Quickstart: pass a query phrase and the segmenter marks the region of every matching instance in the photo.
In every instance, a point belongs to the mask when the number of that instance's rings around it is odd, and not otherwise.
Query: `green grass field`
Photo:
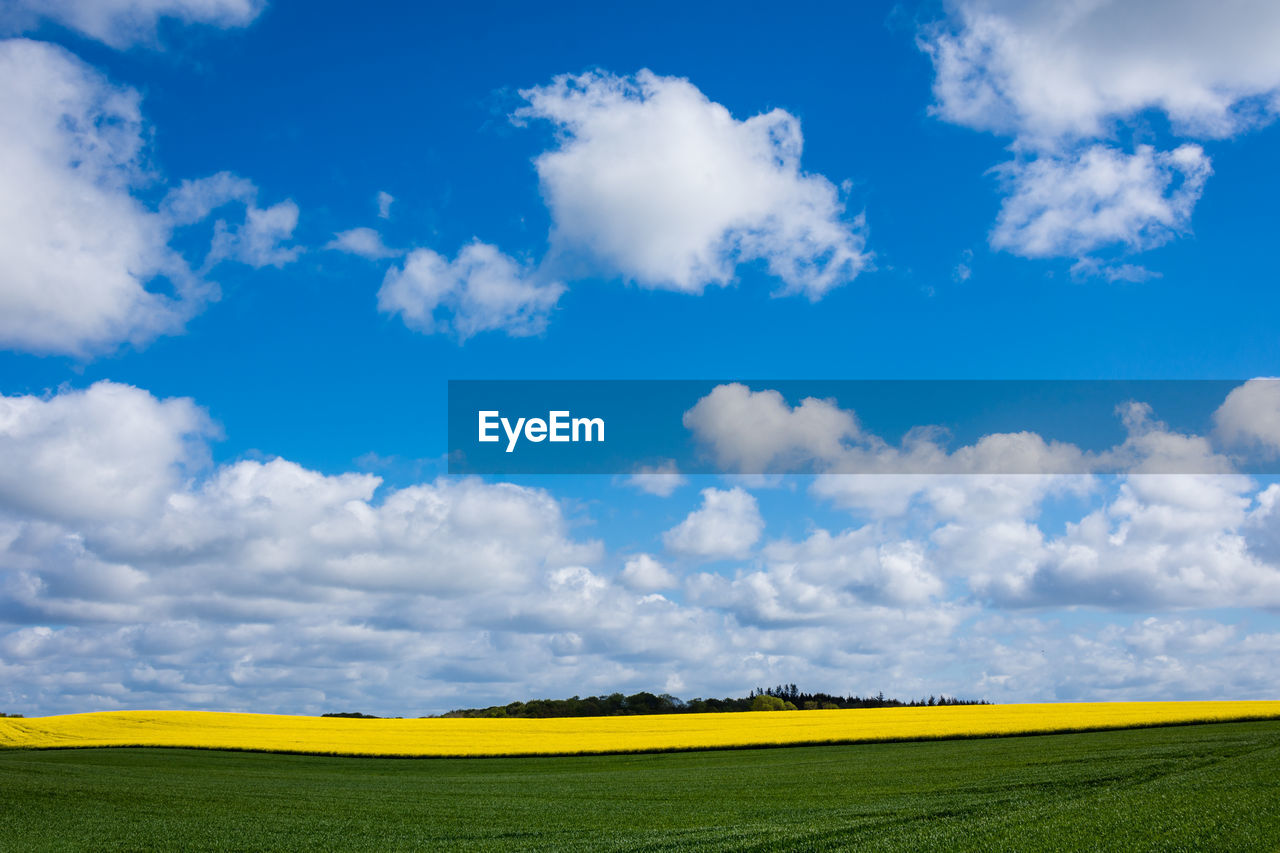
[[[131,749],[0,751],[0,849],[8,851],[65,850],[336,850],[455,849],[478,850],[1111,850],[1280,851],[1280,722],[1249,722],[1094,733],[933,742],[617,756],[505,759],[361,759],[183,750]]]

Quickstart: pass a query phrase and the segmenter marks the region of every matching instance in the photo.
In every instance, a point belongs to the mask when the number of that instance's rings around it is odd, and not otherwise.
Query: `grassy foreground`
[[[1280,850],[1280,722],[1253,722],[1015,738],[662,754],[468,760],[369,759],[164,749],[0,750],[0,846],[7,850],[348,850],[460,849],[473,850],[1010,850]]]
[[[1280,718],[1279,701],[1247,702],[1132,702],[923,707],[763,713],[759,712],[536,719],[357,719],[176,711],[133,711],[94,713],[24,719],[0,718],[0,748],[55,748],[111,746],[161,746],[367,756],[507,756],[642,752],[799,744],[855,743],[1111,729],[1193,722]]]

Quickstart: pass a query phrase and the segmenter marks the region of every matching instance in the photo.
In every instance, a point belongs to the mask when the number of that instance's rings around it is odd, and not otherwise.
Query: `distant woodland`
[[[869,708],[991,704],[985,700],[971,700],[939,695],[905,701],[886,697],[881,693],[874,696],[840,696],[824,693],[808,693],[800,691],[795,684],[752,689],[745,698],[695,698],[687,701],[668,694],[637,693],[629,696],[620,693],[583,697],[575,696],[565,699],[537,699],[481,708],[455,709],[439,716],[445,717],[516,718],[583,717],[722,712],[818,710]],[[324,714],[328,717],[377,718],[367,714],[345,712]]]

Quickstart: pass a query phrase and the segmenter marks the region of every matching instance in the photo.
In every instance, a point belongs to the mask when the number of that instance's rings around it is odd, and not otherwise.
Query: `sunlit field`
[[[1280,701],[1244,702],[1152,702],[960,706],[842,710],[529,719],[356,719],[203,712],[157,711],[105,712],[25,719],[0,718],[0,747],[25,748],[156,746],[340,755],[461,757],[624,753],[770,746],[923,740],[1130,728],[1185,723],[1280,718]]]
[[[637,851],[939,851],[1280,851],[1280,722],[1268,721],[1028,737],[655,754],[431,760],[313,756],[175,749],[0,750],[0,850],[147,850],[571,851],[578,853]]]

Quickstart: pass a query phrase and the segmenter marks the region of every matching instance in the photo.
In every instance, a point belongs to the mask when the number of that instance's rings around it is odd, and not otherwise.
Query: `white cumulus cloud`
[[[1280,454],[1280,378],[1255,378],[1247,381],[1230,392],[1220,408],[1214,414],[1216,433],[1227,442],[1258,445],[1271,454]]]
[[[1083,256],[1098,249],[1119,245],[1137,250],[1154,247],[1189,229],[1191,214],[1212,168],[1199,145],[1187,144],[1169,152],[1158,152],[1149,146],[1139,146],[1132,155],[1104,145],[1094,145],[1066,157],[1044,156],[1025,162],[1014,162],[1001,168],[1007,194],[990,236],[991,246],[1027,257]]]
[[[113,84],[63,49],[43,43],[17,39],[0,42],[0,125],[0,345],[31,351],[85,355],[125,341],[141,342],[176,329],[216,292],[196,280],[180,257],[168,248],[170,229],[167,218],[147,209],[130,193],[148,181],[143,153],[145,133],[137,92]],[[147,289],[148,282],[165,277],[174,284],[174,297]]]
[[[943,593],[943,584],[928,566],[923,547],[917,543],[890,541],[881,530],[869,526],[833,535],[825,530],[817,530],[802,542],[778,541],[764,547],[764,559],[772,575],[808,584],[816,590],[820,601],[831,589],[849,593],[861,601],[877,604],[921,604]]]
[[[862,437],[858,421],[852,412],[839,409],[833,401],[807,397],[793,409],[776,389],[754,391],[739,382],[717,386],[683,415],[682,422],[704,446],[710,449],[718,466],[727,472],[758,473],[814,463],[830,463],[848,452],[847,442]]]
[[[924,28],[919,41],[934,63],[934,113],[944,120],[1012,138],[1016,159],[1000,168],[1008,196],[990,240],[993,247],[1033,257],[1068,256],[1085,261],[1075,270],[1128,281],[1150,276],[1129,264],[1101,263],[1088,253],[1103,249],[1142,250],[1185,230],[1210,166],[1201,147],[1186,143],[1163,152],[1139,145],[1128,151],[1115,141],[1149,110],[1165,114],[1176,136],[1200,140],[1230,137],[1273,120],[1280,111],[1280,60],[1274,47],[1280,34],[1280,8],[1264,0],[1236,0],[1210,5],[1189,0],[1113,0],[1068,4],[1042,0],[956,0],[947,4],[947,17]]]
[[[157,182],[146,158],[147,128],[136,91],[115,85],[65,50],[45,43],[14,39],[0,42],[0,75],[7,83],[0,92],[0,346],[32,352],[91,356],[127,342],[142,345],[159,335],[179,332],[186,320],[219,296],[217,286],[203,277],[220,259],[235,259],[255,266],[280,265],[295,258],[299,250],[281,245],[296,225],[299,209],[289,200],[260,210],[254,202],[258,191],[252,182],[226,172],[174,186],[154,211],[138,201],[137,192]],[[191,226],[232,202],[245,212],[242,223],[216,222],[212,246],[198,274],[170,244],[175,230]]]
[[[1280,571],[1250,553],[1244,532],[1251,484],[1248,478],[1223,475],[1134,475],[1123,482],[1114,501],[1069,525],[1061,537],[1026,543],[1031,547],[1005,561],[990,561],[970,579],[976,589],[1007,605],[1049,605],[1084,604],[1119,608],[1245,606],[1280,606]]]
[[[738,486],[727,490],[708,488],[701,491],[702,503],[700,508],[691,512],[680,524],[666,532],[663,537],[664,544],[672,553],[706,559],[742,558],[746,556],[765,528],[754,496]]]
[[[464,247],[452,261],[429,249],[417,249],[409,253],[403,264],[388,271],[378,294],[379,309],[389,314],[399,314],[410,328],[426,333],[451,332],[463,340],[483,331],[501,330],[512,336],[536,335],[545,329],[550,313],[566,288],[561,283],[540,281],[538,273],[523,266],[494,246],[476,241]]]
[[[783,284],[780,290],[816,299],[870,266],[861,219],[847,217],[837,189],[826,177],[801,171],[802,136],[799,119],[779,108],[740,121],[685,79],[660,76],[645,70],[629,78],[601,72],[556,77],[550,84],[520,92],[529,104],[515,113],[515,120],[544,119],[559,130],[559,145],[534,161],[553,220],[552,246],[559,251],[586,253],[607,269],[643,286],[698,293],[708,285],[727,285],[739,264],[761,260]]]
[[[678,580],[664,565],[651,555],[642,553],[626,560],[621,577],[624,584],[635,590],[643,592],[653,592],[674,587],[678,584]]]
[[[1041,0],[961,0],[949,4],[949,20],[926,29],[921,42],[933,58],[936,74],[934,86],[937,113],[951,122],[1034,140],[1106,136],[1111,123],[1151,108],[1165,112],[1184,134],[1212,137],[1231,135],[1274,117],[1280,104],[1274,98],[1280,87],[1280,60],[1274,48],[1280,28],[1280,9],[1266,0],[1236,0],[1210,5],[1190,0],[1108,0],[1070,4]]]
[[[0,471],[0,505],[57,519],[102,518],[159,511],[169,493],[180,485],[185,475],[207,462],[204,441],[214,430],[206,415],[188,399],[157,400],[147,392],[131,386],[101,381],[82,391],[67,391],[48,398],[29,396],[0,397]]]

